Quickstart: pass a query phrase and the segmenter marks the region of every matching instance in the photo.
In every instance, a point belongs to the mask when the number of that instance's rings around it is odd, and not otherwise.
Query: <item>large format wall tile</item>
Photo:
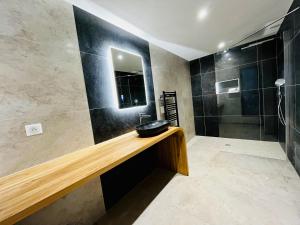
[[[196,59],[190,62],[190,73],[193,77],[193,75],[197,75],[200,74],[200,59]]]
[[[72,7],[65,1],[53,0],[49,1],[41,0],[26,0],[22,1],[18,0],[11,0],[9,1],[0,1],[0,13],[1,17],[0,30],[0,35],[41,43],[49,46],[50,48],[54,46],[60,49],[66,47],[73,47],[78,49],[78,46],[76,34],[76,30]]]
[[[60,48],[21,39],[17,39],[6,36],[0,36],[0,50],[1,54],[0,69],[0,100],[1,104],[0,109],[0,120],[12,119],[17,117],[30,116],[32,117],[36,115],[66,112],[76,110],[82,110],[87,108],[86,96],[84,82],[78,49],[63,46]]]
[[[46,161],[83,148],[93,145],[92,131],[88,109],[81,111],[77,111],[59,114],[54,114],[43,116],[37,115],[33,117],[24,117],[1,121],[0,150],[0,166],[1,176],[3,176],[41,163]],[[35,123],[37,122],[41,122],[43,126],[43,135],[39,135],[31,137],[26,137],[24,127],[27,124]]]
[[[28,0],[24,1],[13,0],[9,1],[0,1],[0,12],[1,16],[0,29],[0,118],[2,127],[0,131],[0,177],[38,164],[94,144],[83,75],[77,38],[73,11],[73,7],[65,1],[55,0],[48,1],[42,0]],[[27,218],[17,224],[93,224],[104,212],[101,185],[98,179],[84,186],[75,192]],[[43,134],[26,138],[24,126],[29,124],[42,122]]]
[[[260,65],[260,74],[261,78],[260,80],[261,84],[261,88],[277,87],[275,85],[275,81],[276,81],[278,77],[277,66],[277,62],[276,58],[274,59],[266,60],[261,62]]]
[[[159,98],[163,91],[177,91],[178,95],[177,94],[178,107],[180,126],[184,128],[186,134],[187,140],[190,140],[195,134],[194,122],[193,117],[194,117],[192,101],[191,84],[191,78],[189,72],[188,62],[158,47],[151,44],[150,47],[151,59],[153,71],[153,75],[154,87],[156,99],[156,106],[157,112],[160,112]],[[194,108],[196,114],[201,113],[202,109],[198,108]],[[158,113],[158,118],[164,119],[163,113]],[[194,72],[199,73],[199,71],[194,68]],[[194,76],[201,78],[200,76]]]

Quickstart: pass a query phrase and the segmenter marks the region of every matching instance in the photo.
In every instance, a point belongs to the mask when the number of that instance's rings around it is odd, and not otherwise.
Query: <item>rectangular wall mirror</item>
[[[120,109],[133,107],[147,105],[146,96],[144,77],[144,72],[142,60],[141,56],[136,55],[117,49],[111,48],[112,58],[114,70],[115,80],[117,92],[118,103]]]

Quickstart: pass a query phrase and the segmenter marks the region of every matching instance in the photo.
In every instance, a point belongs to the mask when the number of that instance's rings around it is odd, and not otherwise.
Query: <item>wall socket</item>
[[[42,124],[40,123],[35,124],[25,125],[25,129],[26,133],[27,136],[31,136],[38,135],[43,133]]]

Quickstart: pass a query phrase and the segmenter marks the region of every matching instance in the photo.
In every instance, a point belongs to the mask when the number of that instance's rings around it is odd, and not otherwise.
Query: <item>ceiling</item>
[[[247,35],[256,31],[272,21],[286,14],[292,3],[292,0],[161,0],[159,1],[147,0],[78,0],[74,2],[88,2],[115,16],[120,19],[132,28],[140,33],[142,37],[188,60],[200,57],[218,51],[218,44],[223,41],[229,46],[239,41]],[[254,38],[261,38],[267,35],[271,35],[277,32],[278,27],[271,29]],[[206,18],[200,21],[197,17],[198,13],[202,9],[206,9],[208,13]],[[94,13],[96,15],[96,11],[93,7]],[[118,25],[124,28],[122,24]],[[97,16],[101,17],[101,13]]]

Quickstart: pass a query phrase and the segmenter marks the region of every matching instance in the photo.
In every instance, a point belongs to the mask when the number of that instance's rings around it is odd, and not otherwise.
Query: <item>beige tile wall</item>
[[[46,161],[90,145],[94,144],[80,57],[72,5],[60,0],[10,0],[0,2],[0,117],[1,126],[0,133],[0,177]],[[104,214],[104,206],[101,188],[100,179],[96,179],[73,193],[60,200],[52,205],[20,222],[20,224],[32,225],[69,224],[91,224]],[[24,128],[25,124],[41,122],[43,126],[44,134],[38,136],[26,137]]]
[[[176,91],[178,96],[178,108],[179,114],[180,126],[184,128],[187,140],[190,140],[194,135],[195,137],[194,119],[192,100],[191,84],[189,67],[189,63],[185,60],[175,55],[152,44],[150,44],[150,49],[152,69],[153,74],[154,88],[156,100],[156,106],[157,110],[158,118],[163,118],[163,114],[162,116],[159,105],[159,98],[163,91]]]

